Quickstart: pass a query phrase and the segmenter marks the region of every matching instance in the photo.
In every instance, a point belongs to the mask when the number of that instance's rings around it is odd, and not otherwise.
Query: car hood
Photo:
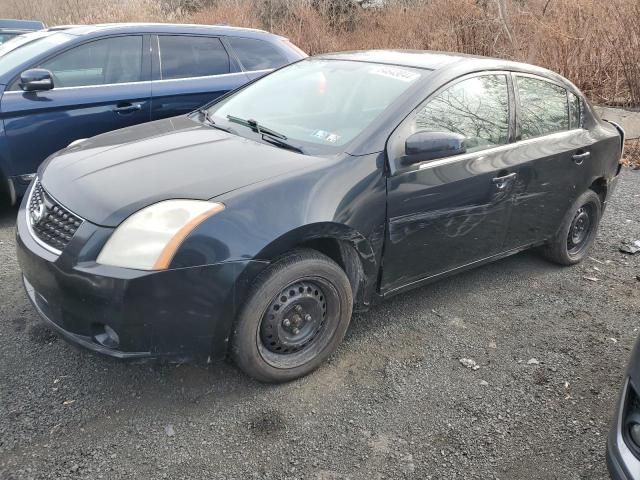
[[[108,133],[79,142],[51,156],[40,168],[39,177],[45,190],[62,205],[87,220],[98,225],[115,227],[135,211],[159,201],[177,198],[206,200],[245,186],[317,164],[321,159],[307,156],[240,137],[201,124],[186,117],[177,117],[136,126]]]

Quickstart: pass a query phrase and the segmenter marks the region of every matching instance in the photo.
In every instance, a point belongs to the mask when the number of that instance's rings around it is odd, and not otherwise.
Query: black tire
[[[248,375],[262,382],[273,383],[287,382],[308,374],[316,369],[334,352],[344,336],[349,325],[353,308],[352,289],[348,278],[339,265],[325,255],[311,249],[298,249],[280,258],[258,276],[236,321],[231,338],[231,355],[236,364]]]
[[[600,198],[593,190],[587,190],[574,203],[565,216],[556,237],[543,247],[542,252],[546,258],[558,264],[567,266],[579,263],[587,256],[597,234],[598,228],[602,213],[602,206]]]

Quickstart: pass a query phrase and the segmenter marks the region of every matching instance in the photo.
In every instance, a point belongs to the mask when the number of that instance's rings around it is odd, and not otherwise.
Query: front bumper
[[[622,389],[619,403],[617,408],[612,427],[609,434],[607,444],[607,465],[610,475],[613,480],[636,480],[640,479],[640,461],[627,446],[622,435],[623,417],[629,389],[631,381],[627,378]]]
[[[249,260],[153,272],[128,269],[100,265],[84,257],[95,257],[96,244],[102,244],[106,234],[103,229],[84,222],[63,253],[58,257],[46,250],[35,241],[27,229],[23,204],[18,215],[17,232],[18,259],[23,272],[25,288],[31,301],[44,320],[66,340],[95,352],[123,359],[150,359],[154,358],[205,359],[225,356],[233,320],[250,281],[267,263]],[[118,342],[104,342],[104,331],[112,331],[117,334]]]

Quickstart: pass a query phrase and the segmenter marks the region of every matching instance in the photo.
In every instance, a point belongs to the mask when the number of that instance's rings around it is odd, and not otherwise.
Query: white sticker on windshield
[[[340,136],[334,133],[322,130],[318,130],[312,134],[315,137],[330,143],[336,143],[340,138]]]
[[[420,75],[419,73],[404,69],[396,67],[386,66],[380,66],[371,69],[370,73],[375,75],[379,75],[409,83],[415,81]]]

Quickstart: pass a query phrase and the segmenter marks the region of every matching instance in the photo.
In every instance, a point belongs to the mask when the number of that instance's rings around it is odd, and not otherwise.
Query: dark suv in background
[[[304,52],[284,38],[263,31],[221,26],[154,24],[114,24],[70,27],[57,27],[24,35],[0,47],[0,186],[7,190],[12,204],[22,195],[38,166],[45,158],[75,141],[132,125],[187,113],[265,73],[306,56]]]
[[[43,29],[45,28],[44,24],[39,21],[24,20],[4,19],[0,19],[0,45],[17,36],[30,32]]]

